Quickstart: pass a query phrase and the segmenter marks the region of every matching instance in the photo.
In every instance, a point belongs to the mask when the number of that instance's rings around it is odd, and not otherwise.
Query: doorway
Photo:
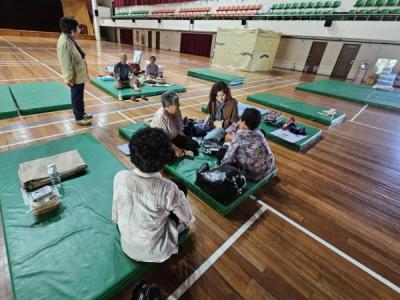
[[[160,49],[160,33],[158,30],[156,33],[156,49]]]
[[[327,42],[313,42],[306,62],[303,72],[307,73],[316,74],[318,70],[320,64],[326,48],[327,46]]]
[[[120,29],[120,41],[122,44],[126,44],[133,45],[133,31],[129,29]]]
[[[210,34],[198,34],[186,33],[182,33],[181,38],[180,52],[190,54],[202,56],[210,57],[212,41],[212,35]]]
[[[152,31],[148,31],[148,48],[152,48]]]
[[[356,57],[360,48],[360,44],[347,44],[345,43],[342,47],[340,53],[333,70],[331,74],[331,77],[342,79],[347,79],[347,77],[350,71]]]

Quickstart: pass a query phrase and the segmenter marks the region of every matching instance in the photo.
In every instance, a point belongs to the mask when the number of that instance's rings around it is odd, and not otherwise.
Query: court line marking
[[[123,113],[120,111],[116,112],[127,120],[131,122],[132,123],[136,123],[136,121],[135,121],[131,118],[127,116]]]
[[[257,212],[250,218],[231,236],[211,255],[208,259],[187,278],[167,299],[170,300],[174,300],[179,298],[200,278],[220,257],[241,237],[267,210],[266,206],[261,206]]]
[[[388,133],[393,134],[399,136],[400,136],[400,133],[396,132],[381,128],[366,124],[355,121],[349,121],[352,123],[356,124],[370,128],[374,129]]]
[[[349,120],[352,122],[368,107],[367,103],[366,105],[365,105]]]
[[[400,293],[400,287],[385,278],[366,266],[331,244],[325,240],[321,238],[312,232],[280,212],[269,205],[253,196],[249,197],[254,200],[261,205],[288,223],[308,236],[324,246],[336,254],[352,264],[366,273],[372,277],[398,293]]]
[[[17,129],[13,129],[2,131],[0,130],[0,134],[2,134],[20,131],[26,130],[39,127],[58,124],[60,123],[69,122],[75,120],[72,118],[63,120],[57,121],[37,125],[15,128]],[[101,112],[93,115],[96,116],[100,116],[107,115],[124,111],[124,112],[128,111],[132,111],[144,108],[158,106],[162,105],[158,102],[153,102],[155,103],[150,103],[142,106],[138,106],[107,112]],[[259,92],[271,90],[293,85],[300,82],[294,82],[280,86],[259,90]],[[192,99],[206,97],[207,95],[201,96],[194,96],[186,98],[185,96],[180,99],[181,102],[185,102]],[[252,94],[252,92],[247,92],[234,96],[239,97],[247,95]],[[208,102],[201,102],[194,105],[200,105]],[[187,106],[183,106],[182,108],[189,107]],[[29,115],[30,117],[35,115]]]
[[[28,78],[12,79],[0,79],[0,81],[4,82],[5,81],[29,81],[42,80],[57,79],[60,77],[56,76],[58,77],[52,77],[36,78]]]
[[[66,132],[54,134],[32,139],[5,145],[0,146],[0,149],[37,141],[45,139],[59,136],[71,133],[81,132],[82,131],[110,125],[123,122],[127,120],[119,120],[119,121],[89,126],[85,128],[72,130],[67,130]],[[197,103],[190,105],[180,107],[183,109],[193,107],[208,103],[208,102]],[[132,118],[132,120],[153,116],[156,113],[150,113],[152,114],[143,115],[136,117]],[[275,87],[268,89],[264,90],[270,90],[275,89],[282,88],[286,86],[294,85],[294,83],[288,84],[283,86]],[[101,113],[97,115],[107,115],[113,113],[118,113],[118,111],[113,111],[111,112]],[[137,108],[122,110],[123,111],[129,111],[135,109],[144,108],[142,107],[135,107]],[[24,127],[15,130],[23,130],[30,129],[29,127]],[[236,96],[241,96],[245,95],[252,94],[248,92]],[[61,121],[55,122],[53,124],[61,123],[67,121],[65,120]],[[160,102],[154,105],[144,106],[145,107],[160,105]],[[38,125],[35,127],[44,126],[46,125]],[[190,99],[185,99],[188,100]]]

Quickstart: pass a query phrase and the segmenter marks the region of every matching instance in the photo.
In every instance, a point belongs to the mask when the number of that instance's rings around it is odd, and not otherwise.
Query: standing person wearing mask
[[[91,125],[91,115],[85,113],[84,102],[84,88],[85,82],[89,80],[87,65],[85,59],[85,52],[80,47],[75,40],[76,36],[80,33],[80,28],[78,22],[72,17],[62,17],[60,20],[60,28],[62,33],[59,38],[57,45],[57,53],[63,77],[66,84],[70,87],[72,104],[74,116],[77,124],[81,126],[86,126]]]

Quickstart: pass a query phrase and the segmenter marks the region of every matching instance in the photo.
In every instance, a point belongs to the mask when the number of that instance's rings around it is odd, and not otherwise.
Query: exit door
[[[339,56],[337,60],[334,68],[332,72],[331,77],[342,79],[347,79],[347,77],[355,60],[357,55],[360,48],[360,44],[344,44],[340,52]]]
[[[160,33],[158,30],[156,33],[156,49],[160,49]]]
[[[152,31],[148,31],[148,48],[152,48]]]
[[[303,72],[307,73],[316,74],[320,65],[323,56],[326,48],[327,46],[327,42],[313,42],[304,68]]]

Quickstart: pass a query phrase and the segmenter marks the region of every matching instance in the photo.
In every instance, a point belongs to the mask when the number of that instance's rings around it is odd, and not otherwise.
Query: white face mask
[[[76,31],[77,34],[80,34],[81,33],[81,29],[80,26],[77,26]]]

